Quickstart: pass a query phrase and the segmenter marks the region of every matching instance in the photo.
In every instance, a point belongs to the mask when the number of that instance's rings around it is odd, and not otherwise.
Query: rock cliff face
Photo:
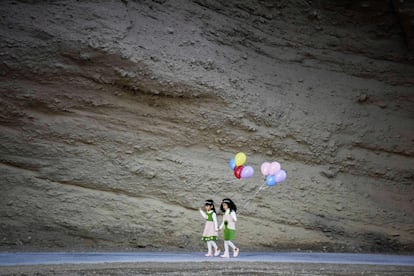
[[[231,197],[240,208],[236,243],[243,249],[357,251],[414,252],[414,67],[406,32],[391,1],[269,1],[156,1],[1,1],[0,6],[1,23],[0,34],[1,57],[0,68],[0,249],[66,248],[173,249],[197,250],[205,247],[200,238],[204,222],[197,210],[205,199],[211,198],[218,203],[224,197]],[[286,181],[253,195],[264,182],[259,169],[262,162],[278,160],[289,175]],[[236,180],[227,163],[240,150],[247,154],[249,164],[257,170],[253,178]]]

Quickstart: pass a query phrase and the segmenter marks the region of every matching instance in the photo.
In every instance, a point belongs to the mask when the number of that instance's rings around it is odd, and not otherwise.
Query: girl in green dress
[[[213,247],[215,251],[213,256],[217,256],[221,253],[216,243],[218,232],[218,226],[217,217],[215,209],[213,200],[206,200],[204,205],[200,212],[202,216],[206,219],[206,221],[203,233],[202,240],[206,242],[208,248],[208,252],[205,256],[209,257],[213,257],[212,249]]]
[[[239,253],[239,248],[236,247],[232,241],[235,239],[236,229],[236,224],[237,218],[236,214],[237,208],[233,201],[229,198],[225,198],[222,202],[220,208],[223,213],[224,213],[223,218],[223,222],[219,228],[220,230],[224,228],[223,234],[225,251],[220,257],[229,258],[229,245],[233,250],[233,257],[237,257]]]

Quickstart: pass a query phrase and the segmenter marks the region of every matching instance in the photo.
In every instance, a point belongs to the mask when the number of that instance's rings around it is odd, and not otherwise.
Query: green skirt
[[[233,240],[235,239],[236,231],[237,230],[231,229],[224,229],[224,235],[223,239],[226,240]]]
[[[202,239],[202,241],[206,241],[204,242],[211,241],[215,241],[217,240],[217,236],[203,236]]]

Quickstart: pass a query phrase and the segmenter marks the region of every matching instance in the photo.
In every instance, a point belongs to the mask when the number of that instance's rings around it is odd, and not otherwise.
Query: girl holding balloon
[[[220,252],[216,243],[217,238],[218,226],[217,217],[215,209],[213,200],[210,199],[205,201],[203,208],[199,210],[201,214],[206,221],[203,233],[202,240],[207,243],[208,251],[205,256],[209,257],[213,257],[212,248],[216,251],[214,252],[214,256],[219,256]]]
[[[237,218],[236,214],[237,208],[233,201],[229,198],[225,198],[222,202],[220,208],[223,213],[224,213],[223,217],[223,221],[219,229],[224,229],[223,233],[224,245],[225,250],[223,255],[220,257],[226,258],[230,258],[229,251],[229,245],[233,250],[233,257],[237,257],[239,253],[239,249],[231,241],[235,239],[236,229],[236,224]]]

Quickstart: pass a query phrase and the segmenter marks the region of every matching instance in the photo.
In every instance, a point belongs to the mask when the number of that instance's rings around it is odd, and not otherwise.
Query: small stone
[[[365,94],[361,94],[360,96],[359,94],[358,101],[358,102],[362,103],[367,101],[368,100],[368,96]]]
[[[329,170],[325,170],[320,172],[321,175],[326,177],[330,179],[335,178],[336,174],[336,172]]]
[[[148,179],[156,178],[154,177],[156,176],[155,172],[149,171],[145,171],[144,173],[144,177]]]
[[[161,60],[159,58],[155,56],[151,56],[150,59],[155,62],[159,62]]]
[[[388,105],[384,102],[378,102],[378,106],[381,108],[386,108],[387,106]]]
[[[318,11],[316,10],[312,10],[309,14],[309,18],[313,19],[320,20],[320,15]]]
[[[168,26],[167,31],[169,34],[174,34],[174,29],[170,27],[169,28]]]
[[[89,53],[88,53],[83,52],[79,53],[79,58],[84,61],[88,61],[92,58],[91,57]]]

